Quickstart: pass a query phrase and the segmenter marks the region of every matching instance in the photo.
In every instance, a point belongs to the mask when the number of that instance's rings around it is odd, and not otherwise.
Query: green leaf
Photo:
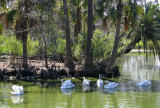
[[[4,28],[2,24],[0,24],[0,34],[2,34],[2,33],[4,29]]]

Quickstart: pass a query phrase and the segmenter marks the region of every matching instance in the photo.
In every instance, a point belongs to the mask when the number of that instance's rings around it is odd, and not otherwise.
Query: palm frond
[[[8,12],[6,18],[7,16],[7,22],[12,23],[13,23],[13,20],[15,15],[17,11],[18,10],[13,10]]]

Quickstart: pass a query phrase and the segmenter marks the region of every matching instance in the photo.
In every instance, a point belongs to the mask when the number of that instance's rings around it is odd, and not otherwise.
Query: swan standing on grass
[[[91,81],[87,79],[84,77],[83,78],[83,86],[89,86]]]
[[[14,86],[11,87],[13,91],[11,91],[11,94],[16,95],[23,95],[24,94],[23,90],[23,86],[12,85]]]
[[[107,83],[104,87],[104,88],[113,89],[111,88],[116,88],[118,85],[118,83],[114,82],[105,81],[105,83]]]
[[[151,81],[145,80],[141,82],[140,83],[140,78],[138,78],[138,80],[137,85],[140,86],[147,86],[151,85]]]
[[[99,74],[99,79],[98,79],[96,83],[98,86],[103,85],[103,82],[100,78],[101,78],[101,74]]]
[[[72,80],[67,80],[64,82],[63,83],[63,79],[61,80],[62,84],[60,88],[63,89],[67,89],[74,88],[76,86],[70,81]]]

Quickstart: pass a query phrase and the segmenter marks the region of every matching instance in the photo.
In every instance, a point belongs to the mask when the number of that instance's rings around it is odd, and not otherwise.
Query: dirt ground
[[[0,69],[3,70],[3,69],[7,69],[8,72],[12,71],[16,69],[18,70],[20,66],[21,68],[22,66],[22,59],[17,57],[16,59],[10,56],[6,55],[1,55],[0,58]],[[37,59],[35,60],[28,60],[28,63],[29,67],[34,66],[36,68],[42,69],[46,69],[45,65],[45,61],[43,60]],[[57,61],[52,60],[48,60],[48,65],[50,68],[53,64],[57,69],[60,68],[58,69],[63,69],[68,70],[68,68],[63,64],[65,63],[61,63]],[[82,66],[80,63],[75,63],[75,69],[79,69],[83,67]]]

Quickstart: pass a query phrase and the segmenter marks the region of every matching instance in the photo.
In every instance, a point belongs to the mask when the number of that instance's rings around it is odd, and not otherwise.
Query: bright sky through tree
[[[152,1],[153,2],[158,1],[159,4],[159,0],[146,0],[147,3]]]

